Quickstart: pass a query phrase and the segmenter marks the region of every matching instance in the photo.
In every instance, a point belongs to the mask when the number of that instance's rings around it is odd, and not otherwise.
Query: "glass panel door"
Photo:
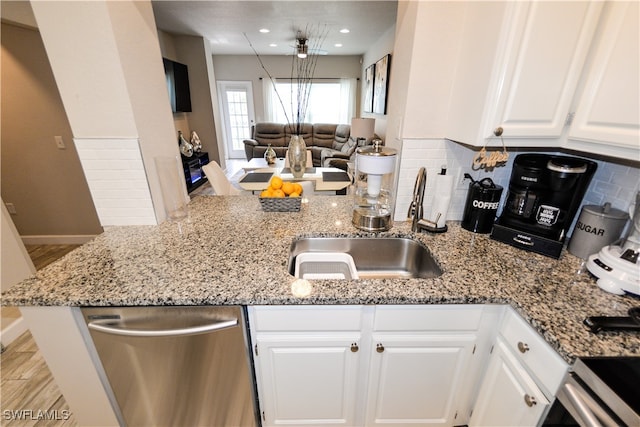
[[[245,158],[244,145],[243,140],[251,137],[251,127],[254,123],[254,113],[251,81],[220,81],[217,83],[222,115],[224,122],[223,131],[225,143],[227,158]]]

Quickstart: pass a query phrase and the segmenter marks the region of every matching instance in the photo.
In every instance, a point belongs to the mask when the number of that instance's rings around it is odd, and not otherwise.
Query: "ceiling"
[[[309,48],[317,47],[319,52],[309,52],[333,55],[362,55],[388,30],[395,26],[397,11],[397,0],[328,0],[324,1],[290,0],[285,1],[205,0],[189,1],[151,0],[158,28],[172,34],[202,36],[211,41],[212,54],[227,54],[248,55],[253,54],[249,41],[260,55],[287,55],[294,51],[296,35],[299,30],[308,32]],[[1,0],[0,7],[2,20],[8,21],[31,27],[37,26],[28,0],[13,1]],[[338,31],[346,27],[351,32],[344,34]],[[270,29],[270,33],[259,33],[262,28]],[[278,47],[270,47],[273,42]],[[343,47],[335,47],[340,42]]]
[[[203,36],[210,41],[213,54],[235,54],[244,55],[253,54],[251,44],[260,55],[284,55],[293,53],[297,31],[308,32],[309,48],[317,47],[316,53],[332,55],[362,55],[389,29],[395,26],[397,10],[397,0],[376,0],[372,1],[356,0],[296,1],[179,1],[153,0],[152,4],[158,28],[168,33]],[[270,33],[259,33],[262,28],[270,29]],[[344,28],[351,30],[346,34],[339,32]],[[343,47],[335,47],[340,42]],[[271,47],[272,42],[278,46]]]

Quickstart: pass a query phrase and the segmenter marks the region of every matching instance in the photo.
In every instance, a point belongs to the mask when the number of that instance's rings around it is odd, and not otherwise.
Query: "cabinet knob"
[[[376,346],[376,350],[379,354],[380,353],[384,352],[384,346],[380,343],[379,342]]]
[[[517,345],[519,351],[524,354],[525,353],[530,350],[528,344],[522,342],[518,342]]]
[[[358,352],[359,348],[357,344],[358,343],[352,343],[351,346],[351,352]]]
[[[532,407],[537,404],[536,398],[525,393],[524,400],[527,405],[527,406]]]

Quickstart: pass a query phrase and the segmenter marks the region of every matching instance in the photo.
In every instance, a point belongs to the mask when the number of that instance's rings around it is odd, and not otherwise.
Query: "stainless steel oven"
[[[556,400],[542,425],[549,426],[630,426],[640,426],[640,357],[590,357],[576,360],[572,372],[568,373],[563,384],[558,392]]]

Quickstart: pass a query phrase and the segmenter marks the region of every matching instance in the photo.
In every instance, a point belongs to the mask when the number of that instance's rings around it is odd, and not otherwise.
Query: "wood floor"
[[[5,426],[78,426],[51,374],[30,333],[26,332],[7,346],[0,358],[0,425]],[[77,247],[79,245],[28,245],[27,250],[37,270],[44,267]],[[2,320],[19,317],[19,310],[14,307],[2,307]]]

